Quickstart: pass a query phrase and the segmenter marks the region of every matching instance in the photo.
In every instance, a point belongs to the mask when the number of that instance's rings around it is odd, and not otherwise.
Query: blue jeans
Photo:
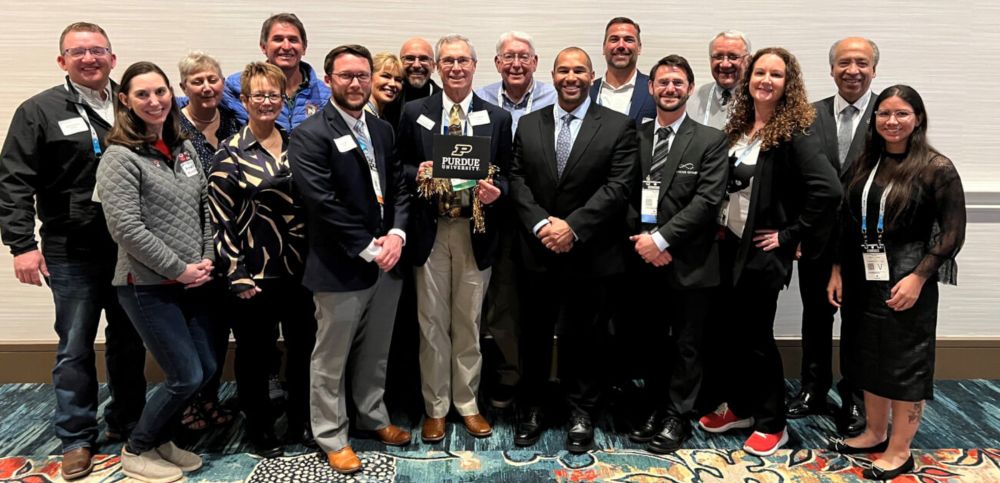
[[[203,384],[215,371],[217,367],[211,340],[213,323],[209,304],[197,303],[198,293],[203,287],[189,290],[178,284],[145,286],[129,285],[118,288],[119,299],[145,344],[166,376],[166,381],[151,395],[127,444],[128,450],[135,454],[146,452],[170,440],[175,419]]]
[[[98,436],[97,410],[98,406],[98,383],[95,362],[94,344],[102,309],[107,319],[105,356],[111,400],[105,408],[104,415],[110,431],[126,435],[135,425],[144,406],[146,384],[144,373],[145,351],[141,340],[119,304],[111,283],[115,261],[93,261],[59,260],[53,258],[46,261],[50,275],[47,281],[52,291],[55,308],[55,330],[59,338],[55,365],[52,374],[56,398],[56,408],[54,416],[55,432],[62,442],[64,452],[83,447],[94,447]]]

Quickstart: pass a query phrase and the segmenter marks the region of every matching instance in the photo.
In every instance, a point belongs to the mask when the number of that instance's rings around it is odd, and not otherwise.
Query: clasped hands
[[[480,202],[484,205],[489,205],[496,201],[500,196],[501,192],[499,188],[494,185],[492,181],[482,180],[478,180],[477,185],[477,196]],[[418,172],[417,177],[418,183],[426,170],[431,169],[433,165],[433,161],[423,161],[418,167]]]
[[[635,243],[634,247],[636,252],[644,261],[657,267],[662,267],[672,263],[672,256],[668,249],[661,251],[654,240],[651,234],[642,234],[630,236],[629,239]]]
[[[211,273],[214,268],[213,260],[204,259],[199,262],[187,264],[184,271],[175,279],[186,286],[184,288],[194,288],[203,285],[212,279]]]
[[[574,233],[566,221],[550,215],[547,219],[549,223],[541,227],[538,232],[537,236],[544,246],[555,253],[567,253],[572,249],[574,242]]]

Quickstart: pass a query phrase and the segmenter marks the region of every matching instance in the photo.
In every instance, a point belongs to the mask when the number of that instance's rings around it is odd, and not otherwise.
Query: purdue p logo
[[[473,146],[469,144],[456,144],[452,153],[450,154],[453,156],[463,156],[472,152]]]

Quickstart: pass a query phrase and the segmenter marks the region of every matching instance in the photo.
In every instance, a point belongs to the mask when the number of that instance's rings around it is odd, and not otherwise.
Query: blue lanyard
[[[862,192],[861,205],[861,230],[864,243],[867,243],[867,212],[869,192],[881,160],[881,158],[873,168],[867,180]],[[879,204],[879,212],[877,222],[877,229],[878,243],[882,245],[882,236],[884,229],[884,216],[887,197],[892,187],[891,181],[885,188],[881,196]]]
[[[77,102],[73,104],[78,113],[88,127],[91,135],[92,147],[95,156],[100,157],[102,153],[102,149],[100,145],[99,138],[90,120],[85,108],[79,103],[83,102],[78,93]],[[64,86],[69,92],[73,92],[67,80],[67,84]]]
[[[744,161],[750,154],[758,144],[762,141],[758,138],[753,142],[749,144],[746,148],[741,154],[734,165],[734,167],[741,165]]]

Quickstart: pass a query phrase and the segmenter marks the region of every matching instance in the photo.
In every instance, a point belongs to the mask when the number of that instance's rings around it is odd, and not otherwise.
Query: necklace
[[[215,110],[213,117],[207,120],[200,119],[194,116],[193,112],[190,108],[186,107],[185,110],[186,115],[193,121],[199,124],[206,125],[212,124],[219,119],[220,113],[218,109]]]

